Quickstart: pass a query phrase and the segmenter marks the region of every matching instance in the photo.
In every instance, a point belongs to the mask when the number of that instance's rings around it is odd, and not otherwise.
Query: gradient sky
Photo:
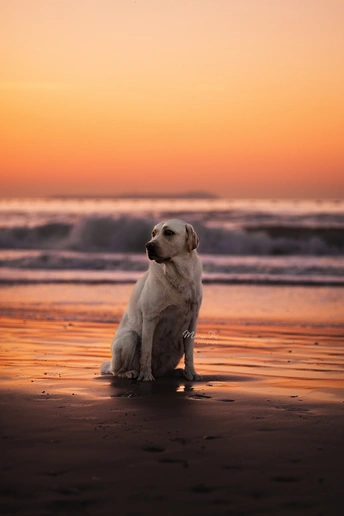
[[[62,194],[117,194],[125,191],[170,193],[204,189],[226,197],[344,197],[344,1],[338,0],[2,0],[0,6],[0,125],[1,195],[12,196]]]

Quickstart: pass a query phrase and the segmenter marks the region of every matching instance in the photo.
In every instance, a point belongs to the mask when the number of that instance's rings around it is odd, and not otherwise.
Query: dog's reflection
[[[154,396],[155,398],[160,397],[165,399],[170,398],[179,399],[183,394],[188,396],[194,389],[194,383],[180,378],[162,378],[153,382],[148,382],[130,381],[116,377],[113,377],[110,384],[111,390],[111,397],[116,398],[150,397]]]
[[[110,397],[115,398],[143,398],[151,401],[152,398],[165,400],[165,402],[173,400],[179,401],[184,398],[195,398],[198,391],[209,391],[213,387],[225,389],[234,384],[258,380],[255,376],[228,375],[202,375],[202,381],[195,382],[186,380],[177,368],[172,376],[168,377],[164,377],[152,382],[143,382],[115,377],[111,377],[111,381],[110,385],[111,391]],[[198,398],[208,396],[202,395],[198,394]],[[103,380],[105,377],[98,377]]]

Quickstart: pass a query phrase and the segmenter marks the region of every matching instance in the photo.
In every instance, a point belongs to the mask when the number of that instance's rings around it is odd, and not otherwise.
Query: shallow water
[[[99,368],[102,362],[110,357],[110,343],[132,288],[128,285],[110,286],[31,286],[2,287],[0,330],[1,387],[26,391],[42,401],[64,395],[106,399],[110,397],[158,395],[165,391],[180,396],[187,396],[196,402],[203,402],[210,398],[223,402],[232,402],[241,396],[256,394],[288,396],[293,402],[318,400],[344,402],[344,325],[341,317],[344,289],[285,287],[205,286],[204,299],[196,337],[195,356],[196,369],[203,377],[203,382],[188,382],[180,378],[159,380],[149,385],[99,376]]]
[[[324,287],[231,285],[205,284],[203,288],[203,299],[200,315],[200,321],[226,322],[249,325],[256,324],[270,326],[276,324],[309,326],[340,327],[344,328],[344,287]],[[46,284],[0,285],[0,315],[72,321],[80,320],[117,323],[126,308],[133,286],[129,284],[99,284],[91,285],[66,283],[68,284]]]

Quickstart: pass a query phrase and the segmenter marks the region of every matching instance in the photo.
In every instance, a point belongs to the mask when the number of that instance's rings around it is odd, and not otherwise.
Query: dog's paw
[[[194,381],[198,381],[202,380],[202,377],[197,373],[193,370],[194,371],[186,369],[183,372],[184,376],[187,380]]]
[[[136,379],[138,376],[138,372],[135,370],[129,370],[131,371],[122,372],[124,373],[119,373],[117,376],[121,378]]]
[[[145,368],[141,370],[139,375],[138,377],[138,381],[154,381],[155,379],[153,376],[151,371],[150,368]]]

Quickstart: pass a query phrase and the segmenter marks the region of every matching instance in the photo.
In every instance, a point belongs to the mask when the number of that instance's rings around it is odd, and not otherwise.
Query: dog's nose
[[[146,243],[146,248],[149,252],[150,251],[154,250],[156,246],[155,242],[150,242]]]

